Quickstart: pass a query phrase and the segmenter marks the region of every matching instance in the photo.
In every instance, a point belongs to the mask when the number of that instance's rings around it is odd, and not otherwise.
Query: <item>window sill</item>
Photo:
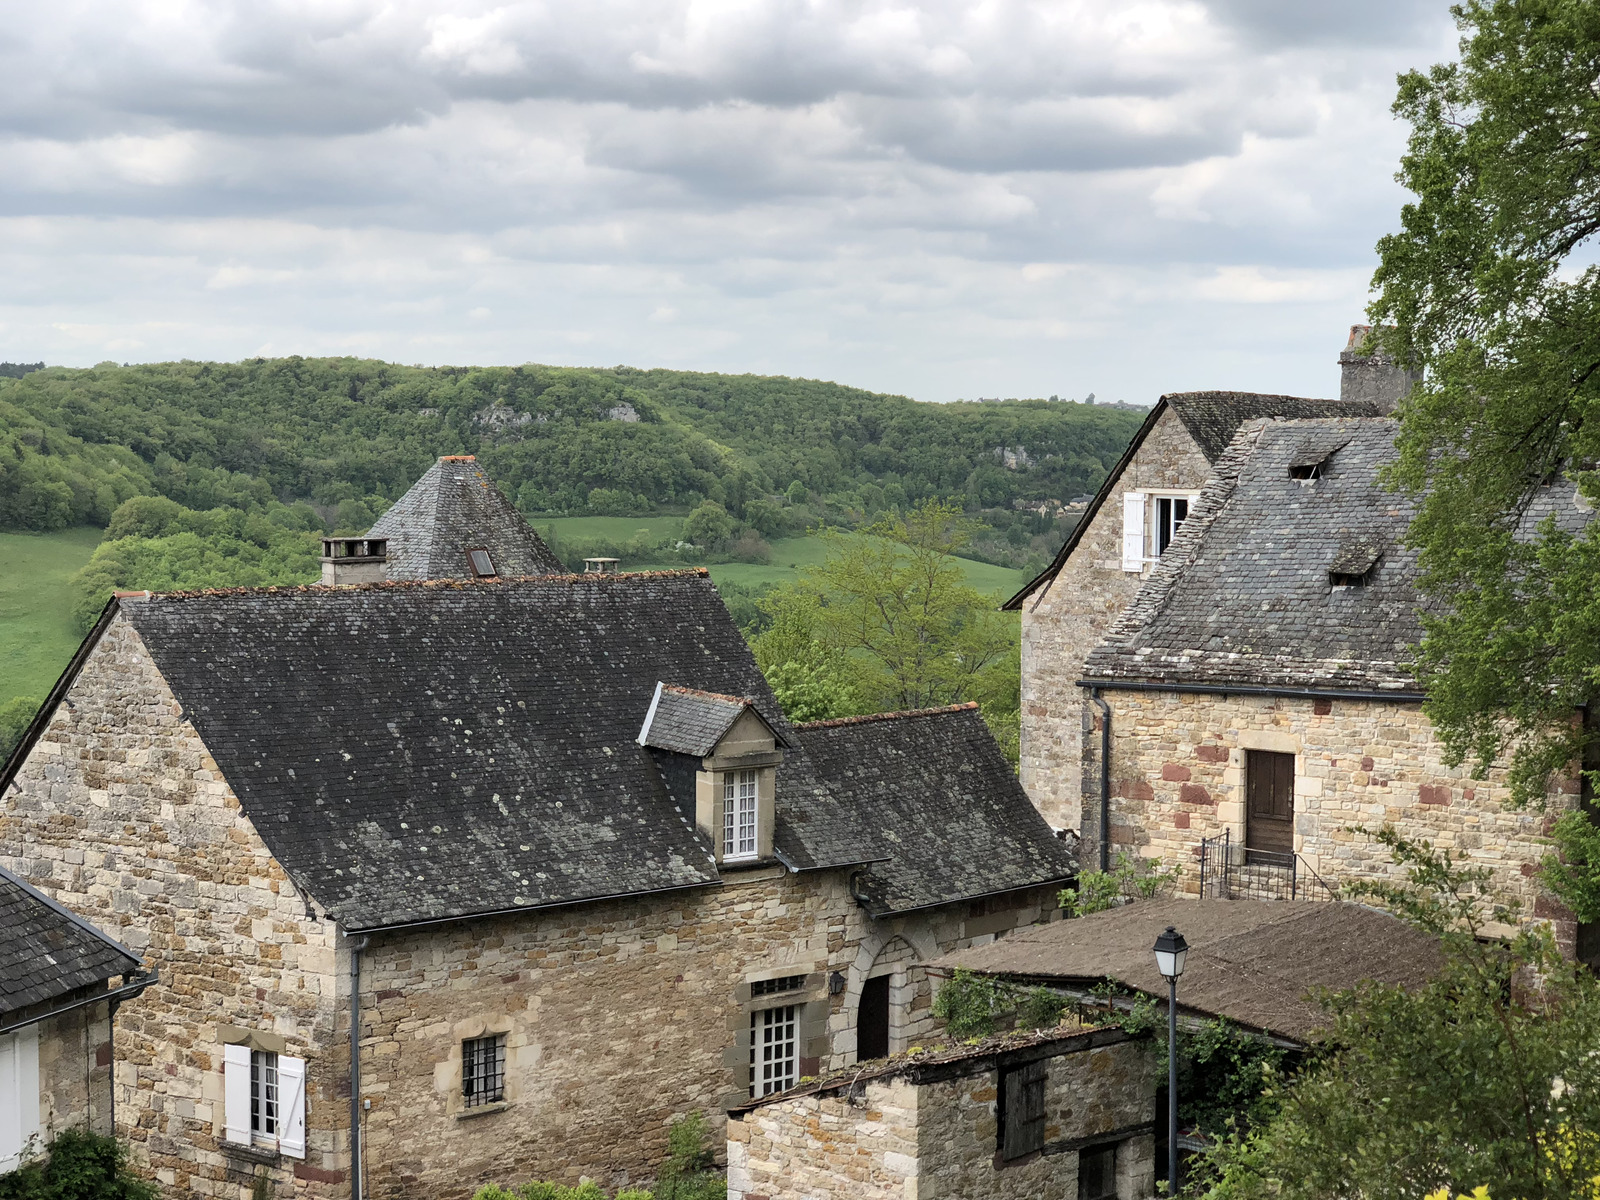
[[[266,1165],[277,1165],[282,1158],[279,1149],[244,1144],[224,1140],[219,1143],[219,1147],[226,1156]]]
[[[512,1105],[507,1101],[501,1101],[464,1109],[455,1114],[455,1120],[459,1122],[473,1119],[506,1111]]]

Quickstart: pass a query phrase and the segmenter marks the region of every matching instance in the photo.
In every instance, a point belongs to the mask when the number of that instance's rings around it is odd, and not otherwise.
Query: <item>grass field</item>
[[[824,537],[804,536],[772,540],[772,558],[769,564],[735,563],[710,564],[709,569],[714,580],[749,587],[783,583],[793,579],[799,569],[820,564],[827,556],[828,542]],[[642,537],[657,541],[678,535],[683,522],[682,516],[649,517],[574,517],[533,519],[534,528],[551,532],[560,540],[604,539],[623,543]],[[1023,572],[965,559],[961,560],[969,584],[982,592],[1012,594],[1027,581]],[[682,562],[624,561],[622,569],[682,568]]]
[[[71,625],[66,580],[87,562],[104,531],[86,526],[51,534],[0,533],[0,704],[20,695],[42,699],[65,667],[81,638]]]

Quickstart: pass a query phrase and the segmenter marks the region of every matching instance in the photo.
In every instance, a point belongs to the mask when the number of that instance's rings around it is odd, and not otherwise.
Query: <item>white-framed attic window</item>
[[[754,770],[727,771],[723,780],[724,861],[756,858],[759,850],[758,829],[758,772]]]
[[[1140,572],[1157,561],[1170,545],[1199,496],[1198,492],[1130,490],[1123,494],[1122,569],[1127,572]]]
[[[287,1158],[305,1158],[306,1060],[264,1050],[254,1050],[247,1044],[224,1044],[224,1140],[234,1144],[276,1151]]]

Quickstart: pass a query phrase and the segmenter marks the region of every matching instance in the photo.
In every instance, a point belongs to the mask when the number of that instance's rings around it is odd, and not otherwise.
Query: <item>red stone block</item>
[[[1182,803],[1207,805],[1214,803],[1207,790],[1201,785],[1189,783],[1181,785],[1179,798]]]
[[[1195,747],[1196,756],[1200,761],[1214,763],[1225,763],[1228,758],[1228,747],[1220,745],[1208,744]]]
[[[1162,779],[1166,781],[1188,781],[1191,777],[1190,769],[1179,764],[1169,762],[1163,765],[1162,774]]]

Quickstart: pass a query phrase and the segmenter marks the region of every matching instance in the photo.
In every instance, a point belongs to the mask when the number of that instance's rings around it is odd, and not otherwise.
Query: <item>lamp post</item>
[[[1183,973],[1188,946],[1183,936],[1171,925],[1157,938],[1154,948],[1159,973],[1165,978],[1169,985],[1169,1100],[1168,1109],[1169,1159],[1169,1196],[1175,1195],[1177,1187],[1178,1137],[1177,1104],[1176,992],[1178,979]]]

